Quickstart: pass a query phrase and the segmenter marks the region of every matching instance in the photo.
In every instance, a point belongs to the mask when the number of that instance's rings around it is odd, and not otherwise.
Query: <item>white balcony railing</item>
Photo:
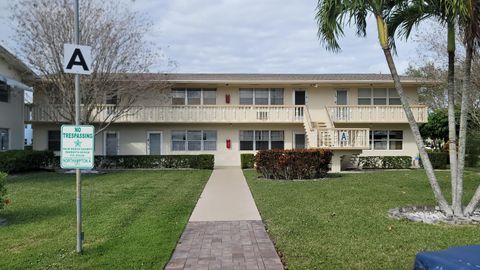
[[[303,123],[305,106],[281,105],[270,105],[266,106],[254,105],[206,105],[198,106],[189,105],[185,106],[134,106],[125,114],[118,118],[115,122],[120,123],[175,123],[182,122],[197,123],[201,122],[208,123],[230,123],[234,122],[249,123],[265,122],[272,123]],[[54,106],[34,106],[30,105],[26,107],[26,122],[51,122],[56,121],[61,122],[68,120],[59,118],[58,108]],[[111,115],[115,107],[107,105],[99,105],[98,110],[98,114],[94,122],[101,122]],[[94,111],[92,115],[97,113]]]
[[[322,148],[339,149],[369,149],[369,128],[333,128],[331,129],[320,129],[318,132],[318,147]]]
[[[327,106],[327,110],[330,117],[334,123],[406,123],[408,122],[402,106],[398,105],[345,105],[339,105],[335,106]],[[427,122],[428,118],[427,106],[423,105],[412,105],[411,108],[417,122],[422,123]]]

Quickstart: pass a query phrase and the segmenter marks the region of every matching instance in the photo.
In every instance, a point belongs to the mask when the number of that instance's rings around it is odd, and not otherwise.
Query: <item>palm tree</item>
[[[467,127],[467,116],[469,112],[470,98],[471,89],[472,85],[471,81],[471,68],[473,56],[480,44],[480,0],[466,0],[467,11],[466,16],[461,17],[459,21],[463,32],[464,39],[463,41],[466,49],[464,86],[462,90],[462,97],[460,123],[459,144],[459,153],[457,191],[459,194],[458,198],[461,204],[463,192],[463,176],[465,160],[466,139]],[[470,202],[463,211],[466,216],[471,215],[480,201],[480,186],[479,186]]]
[[[456,216],[468,216],[472,214],[476,206],[480,200],[480,186],[475,196],[466,208],[462,210],[463,186],[467,125],[467,116],[469,112],[469,106],[471,87],[471,66],[473,54],[480,43],[480,0],[474,0],[449,1],[443,0],[424,0],[422,1],[413,1],[408,5],[404,5],[391,16],[388,23],[391,29],[390,36],[392,40],[397,29],[400,29],[399,34],[404,37],[408,38],[413,27],[425,19],[434,17],[443,24],[447,26],[448,37],[447,41],[448,61],[448,109],[449,121],[450,155],[452,187],[452,205],[453,211]],[[458,22],[463,33],[466,52],[464,86],[462,90],[462,96],[459,139],[458,146],[458,153],[456,148],[455,115],[454,109],[455,103],[454,99],[455,95],[454,75],[455,41],[455,25]]]
[[[418,125],[413,115],[410,105],[403,88],[392,55],[392,51],[387,24],[387,20],[399,9],[407,5],[411,1],[377,0],[319,0],[317,6],[317,11],[316,18],[318,25],[318,36],[322,44],[329,50],[339,53],[340,49],[337,39],[344,34],[343,28],[348,25],[352,25],[356,27],[356,34],[361,37],[366,36],[367,16],[371,14],[376,19],[379,42],[384,54],[394,82],[395,88],[400,98],[409,124],[415,139],[419,153],[435,198],[441,210],[448,215],[452,215],[452,211],[443,194],[439,185],[419,131]]]
[[[458,196],[458,167],[457,144],[455,114],[455,52],[456,44],[455,40],[456,26],[456,21],[463,7],[461,1],[449,0],[415,0],[400,6],[396,9],[388,19],[387,23],[390,30],[389,34],[392,46],[394,46],[394,38],[397,31],[399,35],[408,39],[414,26],[427,19],[432,18],[445,25],[447,29],[448,72],[447,85],[447,90],[449,133],[449,153],[452,191],[452,209],[455,215],[462,215],[461,200]]]

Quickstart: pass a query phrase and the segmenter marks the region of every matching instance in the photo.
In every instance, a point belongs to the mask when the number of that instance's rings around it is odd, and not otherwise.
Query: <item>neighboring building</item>
[[[32,91],[31,87],[27,86],[35,77],[34,72],[30,69],[21,61],[2,46],[0,46],[0,151],[19,149],[23,149],[25,144],[24,135],[24,91]]]
[[[341,166],[346,168],[352,156],[360,155],[389,156],[410,156],[415,158],[418,153],[415,143],[390,75],[376,74],[171,74],[157,75],[151,74],[151,80],[166,80],[173,85],[168,91],[168,98],[160,97],[156,91],[138,102],[139,110],[135,115],[122,117],[96,138],[96,155],[126,155],[193,154],[208,153],[215,154],[216,166],[231,165],[240,165],[240,153],[254,153],[259,149],[330,148],[335,151],[331,171],[339,171]],[[46,117],[42,110],[53,110],[37,104],[32,110],[33,138],[33,148],[39,150],[58,150],[60,141],[59,126]],[[402,77],[403,85],[411,103],[417,122],[427,122],[427,107],[418,104],[417,89],[425,83],[416,78]],[[34,94],[34,103],[38,100]]]

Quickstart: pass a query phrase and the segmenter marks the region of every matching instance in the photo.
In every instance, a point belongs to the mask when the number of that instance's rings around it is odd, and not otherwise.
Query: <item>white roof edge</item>
[[[368,83],[394,83],[393,80],[185,80],[167,79],[168,82],[177,83],[204,83],[229,84],[240,83],[263,84],[277,84],[281,83],[292,84],[337,84]],[[404,80],[403,83],[414,84],[424,84],[429,82],[421,81]]]

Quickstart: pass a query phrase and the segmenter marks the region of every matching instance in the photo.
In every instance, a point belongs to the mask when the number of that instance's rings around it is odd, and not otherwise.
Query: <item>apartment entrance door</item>
[[[117,132],[106,132],[105,135],[105,155],[110,156],[118,155],[118,145],[119,147],[118,140],[118,136]]]
[[[297,105],[306,105],[306,92],[303,90],[295,90],[294,95],[294,104]]]
[[[149,132],[148,135],[148,154],[151,155],[161,155],[162,137],[162,133],[160,132]]]
[[[306,148],[306,142],[305,133],[296,133],[295,131],[294,136],[294,149],[302,149]]]
[[[306,94],[305,90],[295,90],[294,93],[294,105],[306,105]],[[304,113],[304,108],[302,107],[296,107],[295,110],[295,117],[301,119],[303,119]]]

